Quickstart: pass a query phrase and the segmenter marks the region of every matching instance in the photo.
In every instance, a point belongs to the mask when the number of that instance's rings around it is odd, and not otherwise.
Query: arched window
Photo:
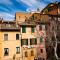
[[[31,56],[34,56],[34,51],[31,51]]]
[[[28,57],[28,54],[26,50],[25,55],[25,57]]]

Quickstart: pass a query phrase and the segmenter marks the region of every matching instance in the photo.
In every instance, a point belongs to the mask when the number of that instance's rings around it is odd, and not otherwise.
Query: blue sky
[[[36,11],[38,7],[40,10],[40,11],[46,6],[50,3],[53,2],[57,2],[55,1],[60,2],[60,0],[1,0],[0,3],[0,17],[3,17],[3,19],[8,20],[13,20],[15,16],[15,13],[18,12],[23,12]]]

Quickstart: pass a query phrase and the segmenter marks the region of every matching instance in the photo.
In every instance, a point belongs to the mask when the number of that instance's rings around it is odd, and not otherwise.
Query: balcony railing
[[[17,29],[19,28],[15,25],[14,25],[6,24],[8,25],[2,24],[0,25],[0,29]]]

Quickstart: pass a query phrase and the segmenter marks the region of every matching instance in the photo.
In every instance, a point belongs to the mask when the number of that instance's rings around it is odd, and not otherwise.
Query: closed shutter
[[[43,37],[40,37],[40,42],[43,42]]]
[[[26,45],[28,45],[28,39],[26,39]]]
[[[34,33],[34,27],[31,27],[31,32]]]
[[[22,33],[26,33],[26,26],[22,26]]]
[[[32,39],[30,39],[30,45],[32,45]]]

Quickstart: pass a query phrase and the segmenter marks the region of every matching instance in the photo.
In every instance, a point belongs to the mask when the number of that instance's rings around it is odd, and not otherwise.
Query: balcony
[[[14,24],[0,24],[0,29],[3,30],[19,30],[18,26],[17,26]]]

